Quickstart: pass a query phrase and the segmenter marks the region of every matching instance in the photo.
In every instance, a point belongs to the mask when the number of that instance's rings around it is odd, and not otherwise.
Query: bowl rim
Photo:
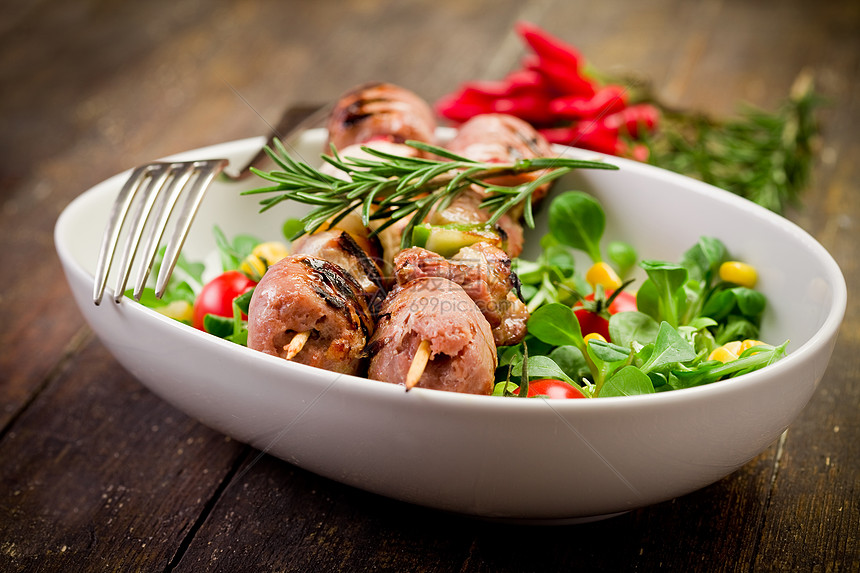
[[[545,408],[544,402],[551,403],[553,410],[578,412],[585,408],[591,411],[632,407],[661,406],[731,393],[738,386],[754,386],[764,383],[766,379],[786,373],[797,363],[807,360],[837,335],[847,307],[847,286],[841,270],[832,255],[811,235],[795,223],[746,199],[714,186],[658,167],[631,160],[573,147],[553,145],[560,154],[607,161],[629,171],[646,173],[652,178],[669,182],[681,182],[693,191],[710,195],[722,202],[733,203],[739,208],[750,210],[802,240],[821,261],[827,279],[832,286],[832,303],[820,327],[809,339],[775,363],[763,369],[716,383],[673,391],[631,396],[606,397],[595,400],[514,400],[490,396],[465,394],[415,387],[408,393],[447,408],[479,406],[483,408]],[[130,299],[124,299],[120,305],[126,311],[169,325],[192,337],[203,337],[217,348],[236,353],[239,360],[261,361],[267,369],[279,368],[297,372],[303,380],[317,380],[324,370],[270,356],[205,333],[161,314]],[[97,183],[74,198],[63,209],[54,226],[55,247],[64,268],[82,281],[92,282],[95,278],[74,256],[65,242],[73,214],[85,201],[106,193],[128,177],[132,168]],[[159,160],[184,160],[193,158],[237,155],[257,149],[266,141],[266,137],[256,136],[206,146],[167,156]],[[357,393],[394,398],[408,395],[402,386],[352,375],[342,375],[328,372],[350,382]],[[302,136],[320,138],[322,128],[306,130]],[[452,134],[453,128],[439,128],[442,134]]]

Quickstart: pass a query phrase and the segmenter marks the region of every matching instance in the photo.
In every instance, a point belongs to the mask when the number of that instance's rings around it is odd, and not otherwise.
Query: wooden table
[[[47,0],[4,4],[0,14],[0,405],[0,571],[479,571],[624,570],[859,571],[860,567],[860,322],[857,299],[852,296],[831,365],[811,403],[780,440],[733,475],[685,497],[588,525],[536,528],[484,522],[401,504],[323,479],[218,434],[159,400],[122,369],[90,331],[70,298],[53,246],[52,227],[62,207],[84,190],[120,170],[182,150],[264,133],[285,107],[329,101],[354,84],[379,79],[405,85],[432,101],[471,78],[497,79],[517,66],[523,51],[511,28],[518,19],[529,20],[577,45],[599,70],[649,77],[667,102],[725,116],[744,100],[771,110],[784,98],[800,69],[811,68],[829,105],[821,111],[822,139],[813,181],[791,218],[823,243],[840,263],[853,296],[860,281],[857,244],[860,237],[860,9],[856,2],[775,2],[658,0],[648,3],[625,1],[436,0],[432,2],[157,0],[136,3]]]

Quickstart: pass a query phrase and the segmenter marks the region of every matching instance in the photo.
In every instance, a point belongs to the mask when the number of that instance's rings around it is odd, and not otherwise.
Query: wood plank
[[[509,572],[562,570],[575,563],[587,570],[624,570],[634,563],[644,571],[664,567],[682,570],[697,570],[715,554],[728,564],[750,562],[753,548],[747,538],[725,535],[749,522],[760,523],[765,501],[759,492],[769,490],[771,464],[764,455],[733,476],[684,498],[595,523],[555,527],[537,527],[478,520],[399,503],[326,480],[266,456],[243,467],[224,494],[177,567],[177,571],[217,570],[230,571],[252,562],[259,568],[283,571],[332,570],[362,571],[380,567],[384,569],[418,571],[480,571]]]
[[[0,429],[6,427],[41,389],[60,359],[75,348],[74,337],[85,328],[81,315],[72,302],[54,250],[52,228],[62,208],[79,193],[108,176],[131,166],[135,162],[110,140],[115,131],[111,119],[92,103],[120,65],[128,66],[128,88],[137,80],[135,63],[153,40],[138,23],[143,14],[127,9],[103,12],[74,3],[43,2],[18,11],[16,26],[4,29],[0,42],[0,79],[5,87],[0,93],[0,127],[5,135],[0,142],[0,269],[0,321],[5,326],[0,333],[0,370],[3,382],[0,386]],[[165,30],[190,24],[178,12]],[[102,102],[104,107],[112,105],[109,100]]]
[[[856,350],[860,340],[860,303],[855,295],[858,291],[858,264],[860,237],[855,216],[860,210],[860,198],[855,190],[860,176],[860,153],[856,135],[860,125],[860,59],[860,10],[830,6],[827,29],[831,42],[802,43],[820,61],[818,77],[829,102],[823,110],[822,153],[805,206],[791,217],[818,238],[839,263],[847,279],[849,295],[847,312],[832,359],[822,382],[810,404],[788,432],[768,508],[768,519],[763,530],[755,566],[776,571],[818,570],[825,571],[860,571],[860,541],[856,530],[860,519],[860,464],[857,415],[860,410],[860,362]]]
[[[143,5],[44,2],[16,12],[14,25],[0,30],[0,105],[0,241],[0,269],[29,268],[26,282],[11,273],[0,273],[0,371],[2,375],[0,429],[0,568],[7,570],[211,569],[504,571],[669,569],[723,571],[792,570],[858,570],[857,442],[858,302],[849,298],[849,313],[830,368],[812,403],[782,439],[730,477],[683,498],[589,525],[538,529],[478,521],[404,505],[337,484],[232,443],[183,416],[139,386],[89,337],[78,312],[66,297],[49,232],[62,205],[87,186],[136,163],[192,147],[261,133],[289,103],[328,100],[353,84],[377,77],[409,86],[431,100],[475,77],[497,78],[516,65],[522,48],[509,30],[517,18],[528,18],[576,44],[600,70],[636,71],[652,78],[670,101],[727,114],[741,98],[767,106],[778,102],[801,65],[814,65],[836,103],[826,114],[825,151],[807,209],[791,216],[820,238],[845,269],[851,292],[857,291],[856,212],[858,101],[858,7],[846,1],[812,6],[798,0],[762,4],[729,0],[700,3],[663,0],[643,6],[619,0],[559,2],[314,3],[179,3],[158,0]]]
[[[0,441],[0,541],[0,569],[4,571],[49,571],[164,570],[216,494],[222,481],[233,473],[248,449],[176,411],[144,388],[115,363],[101,344],[92,339],[64,368]]]
[[[253,569],[285,571],[320,571],[367,570],[374,566],[413,571],[439,570],[452,555],[465,556],[470,542],[463,520],[402,504],[326,480],[268,456],[263,456],[245,465],[232,482],[175,571],[223,570],[234,571],[253,563]],[[431,528],[447,535],[426,535]]]

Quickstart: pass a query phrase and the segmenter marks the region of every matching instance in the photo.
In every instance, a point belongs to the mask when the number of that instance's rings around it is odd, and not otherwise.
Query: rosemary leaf
[[[443,148],[427,144],[419,141],[410,140],[405,143],[410,146],[425,152],[454,161],[469,163],[478,163],[478,162],[453,153]]]
[[[374,158],[341,157],[333,148],[331,156],[323,156],[323,160],[343,171],[350,179],[341,179],[321,172],[308,164],[290,157],[283,145],[276,140],[273,148],[266,147],[266,152],[274,159],[280,170],[268,172],[252,170],[258,177],[276,184],[243,192],[243,194],[278,194],[259,201],[264,211],[287,199],[315,207],[303,219],[305,233],[314,232],[326,223],[338,222],[355,209],[360,209],[364,224],[382,220],[372,233],[377,234],[394,223],[408,217],[402,240],[404,248],[409,246],[414,226],[423,221],[434,209],[445,208],[458,196],[473,184],[486,188],[489,196],[481,205],[493,209],[489,224],[495,224],[502,215],[518,204],[523,203],[526,224],[533,227],[532,198],[537,188],[575,169],[585,168],[616,170],[617,166],[599,161],[587,161],[562,157],[521,160],[510,163],[482,163],[459,156],[439,147],[411,141],[406,144],[443,159],[404,157],[366,147],[362,148]],[[507,187],[487,183],[488,179],[543,170],[531,183]]]

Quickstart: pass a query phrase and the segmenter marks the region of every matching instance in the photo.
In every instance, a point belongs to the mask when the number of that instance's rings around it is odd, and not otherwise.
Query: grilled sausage
[[[512,345],[521,341],[525,335],[529,313],[525,304],[519,297],[519,280],[511,268],[511,259],[501,250],[487,242],[480,242],[463,248],[450,259],[418,247],[403,250],[395,258],[395,279],[402,285],[421,277],[442,277],[457,283],[475,303],[490,325],[496,346]]]
[[[291,360],[332,371],[349,374],[363,374],[365,364],[365,347],[374,329],[364,292],[356,280],[337,265],[321,259],[304,255],[290,255],[269,268],[255,289],[250,304],[248,315],[248,347],[275,356],[286,357],[289,344],[299,332],[308,335],[307,341]]]
[[[379,321],[369,347],[370,361],[368,378],[404,385],[412,362],[423,340],[429,342],[430,357],[417,384],[421,387],[465,393],[488,394],[492,392],[497,361],[496,350],[489,324],[476,305],[459,285],[447,279],[435,277],[426,277],[416,279],[394,289],[385,299]]]
[[[553,157],[554,153],[550,143],[528,123],[516,117],[504,114],[483,114],[475,116],[460,126],[456,135],[447,145],[448,150],[464,157],[478,161],[492,163],[499,162],[504,163],[541,157]],[[496,178],[487,181],[498,185],[514,186],[533,181],[542,175],[543,170]],[[531,197],[536,204],[548,193],[551,184],[546,184],[539,187]],[[522,213],[511,211],[515,219]],[[483,189],[475,187],[476,191],[482,193]]]
[[[446,147],[456,154],[481,162],[506,162],[541,157],[550,157],[554,155],[551,144],[528,123],[514,116],[503,114],[482,114],[473,117],[459,127],[457,133]]]
[[[329,134],[328,143],[339,150],[351,145],[364,143],[380,138],[399,143],[409,140],[416,140],[431,143],[435,141],[436,120],[431,107],[421,98],[412,92],[401,87],[387,83],[370,83],[358,87],[341,96],[330,115],[327,126]]]
[[[316,257],[338,265],[357,281],[365,294],[369,306],[372,311],[381,302],[385,295],[382,273],[376,261],[363,249],[359,245],[351,234],[339,229],[332,229],[308,235],[304,235],[292,243],[291,254],[301,254]]]

